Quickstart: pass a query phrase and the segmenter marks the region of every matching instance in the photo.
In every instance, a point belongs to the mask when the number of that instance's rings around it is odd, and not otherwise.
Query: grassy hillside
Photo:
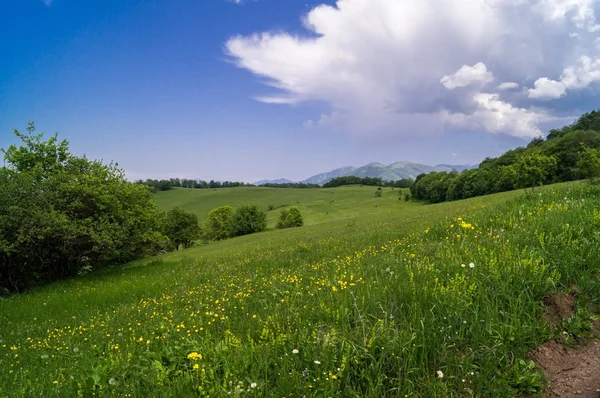
[[[346,186],[337,188],[323,189],[270,188],[264,187],[246,187],[215,189],[191,189],[177,188],[167,191],[160,192],[155,195],[158,205],[165,210],[178,206],[196,213],[201,221],[205,220],[209,211],[219,206],[226,205],[237,206],[243,203],[253,203],[266,210],[272,205],[275,209],[268,212],[268,226],[274,228],[281,209],[290,206],[298,206],[304,218],[305,225],[312,225],[342,219],[346,219],[375,214],[379,214],[383,211],[394,211],[421,205],[414,202],[406,202],[398,200],[399,192],[409,192],[407,190],[383,188],[383,193],[381,198],[375,197],[376,187]]]
[[[508,396],[539,391],[543,383],[525,360],[528,351],[554,336],[575,339],[586,326],[600,296],[598,272],[600,236],[600,189],[579,183],[546,187],[531,198],[520,191],[437,205],[422,206],[397,200],[391,191],[376,199],[373,188],[348,187],[325,190],[295,190],[256,188],[165,192],[157,197],[164,208],[178,205],[205,215],[214,206],[252,202],[262,206],[298,204],[310,225],[301,228],[267,231],[132,263],[127,268],[58,283],[29,293],[0,300],[0,396],[239,396],[400,396],[442,397],[457,396]],[[549,293],[576,287],[578,301],[575,316],[554,332],[544,322],[543,300]]]

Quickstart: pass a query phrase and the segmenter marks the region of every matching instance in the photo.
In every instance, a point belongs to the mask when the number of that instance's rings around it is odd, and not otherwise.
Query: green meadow
[[[215,206],[255,203],[268,211],[268,231],[207,244],[56,283],[21,294],[0,299],[0,397],[129,396],[133,397],[242,396],[311,397],[501,397],[543,394],[547,382],[526,358],[529,351],[552,337],[573,345],[589,330],[600,295],[599,253],[600,241],[600,188],[580,182],[547,186],[531,194],[521,190],[460,201],[429,205],[398,199],[399,189],[384,188],[382,198],[375,197],[375,188],[354,186],[324,189],[237,188],[213,190],[175,189],[155,195],[158,205],[166,209],[176,206],[196,212],[202,221]],[[544,297],[560,291],[578,293],[575,314],[553,329],[544,320]],[[273,229],[281,207],[298,205],[306,226],[282,230]]]

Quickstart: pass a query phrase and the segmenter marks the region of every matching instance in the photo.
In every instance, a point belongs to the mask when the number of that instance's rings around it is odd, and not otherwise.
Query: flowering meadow
[[[533,194],[520,191],[437,205],[405,205],[390,194],[380,199],[390,203],[364,217],[359,206],[347,217],[288,230],[273,230],[152,258],[101,274],[94,273],[0,300],[0,397],[124,396],[129,397],[170,396],[385,397],[426,397],[513,396],[542,393],[546,382],[526,358],[529,351],[553,337],[575,342],[593,317],[600,294],[600,189],[582,182],[544,187]],[[544,321],[544,297],[561,290],[577,294],[577,311],[555,331]]]

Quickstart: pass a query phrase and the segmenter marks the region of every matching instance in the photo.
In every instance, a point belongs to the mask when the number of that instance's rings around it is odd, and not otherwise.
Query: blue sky
[[[519,2],[504,0],[339,0],[156,1],[112,0],[0,0],[0,148],[15,142],[11,128],[25,129],[27,122],[34,119],[39,131],[68,139],[74,153],[106,161],[117,161],[131,179],[174,176],[206,179],[252,181],[282,177],[297,180],[341,166],[406,160],[428,164],[472,164],[525,143],[552,128],[570,123],[576,115],[594,108],[600,75],[597,0],[534,0]]]

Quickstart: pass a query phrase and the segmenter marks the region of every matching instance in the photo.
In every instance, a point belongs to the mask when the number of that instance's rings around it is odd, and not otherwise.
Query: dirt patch
[[[529,357],[536,362],[550,382],[548,392],[544,397],[569,397],[598,398],[600,394],[596,391],[600,386],[600,341],[592,340],[583,346],[575,348],[568,348],[552,340],[538,347]]]
[[[574,307],[576,299],[575,295],[572,293],[555,293],[544,298],[545,308],[545,320],[554,331],[561,320],[570,317],[574,314]]]

